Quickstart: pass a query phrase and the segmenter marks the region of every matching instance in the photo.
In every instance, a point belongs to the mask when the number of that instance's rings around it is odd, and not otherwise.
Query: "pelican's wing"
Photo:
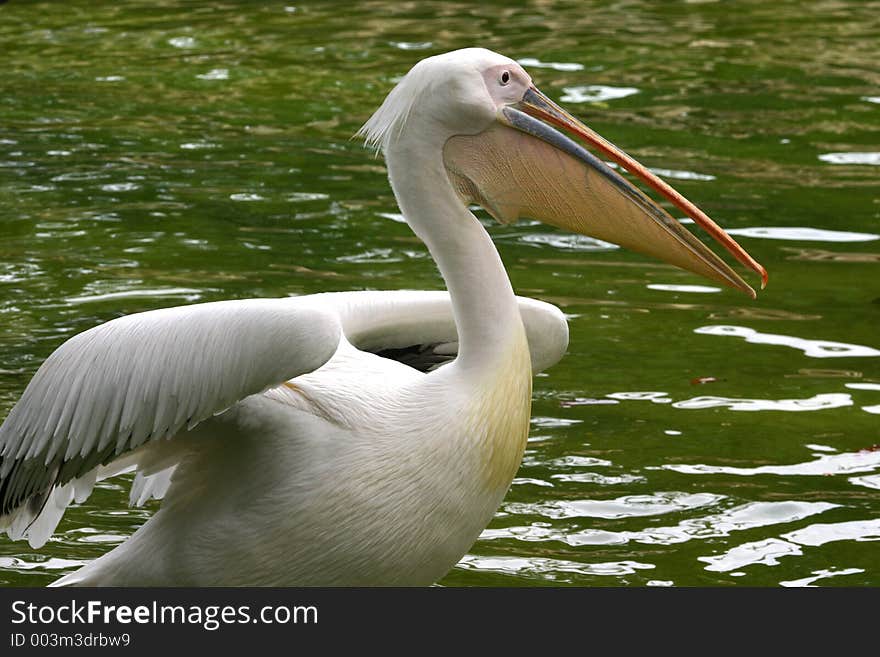
[[[405,290],[325,293],[308,297],[336,310],[348,341],[358,348],[406,362],[408,357],[413,357],[421,366],[453,359],[457,352],[457,335],[449,293],[444,291],[411,291]],[[564,314],[553,305],[530,298],[517,297],[530,349],[533,372],[540,372],[557,363],[563,357],[568,345],[568,327]]]
[[[43,363],[0,428],[0,526],[14,539],[27,536],[34,547],[48,539],[71,498],[84,499],[90,493],[100,466],[113,462],[125,464],[124,454],[147,442],[169,438],[253,394],[320,367],[335,353],[341,330],[337,313],[309,303],[309,297],[291,299],[230,301],[171,308],[122,317],[83,332],[64,343]]]

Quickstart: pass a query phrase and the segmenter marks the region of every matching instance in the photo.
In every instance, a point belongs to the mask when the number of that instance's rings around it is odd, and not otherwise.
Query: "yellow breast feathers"
[[[487,489],[493,491],[506,491],[515,475],[521,462],[529,430],[531,406],[532,376],[530,354],[524,334],[513,343],[508,357],[502,361],[498,367],[486,372],[485,380],[475,394],[472,421],[476,429],[475,436],[480,442],[481,460]]]

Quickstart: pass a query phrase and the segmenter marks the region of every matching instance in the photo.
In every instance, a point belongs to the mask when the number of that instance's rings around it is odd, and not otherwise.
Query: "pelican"
[[[449,291],[342,292],[287,298],[226,301],[160,309],[114,319],[70,338],[45,360],[0,428],[0,529],[39,548],[50,538],[68,503],[86,500],[97,480],[133,470],[131,504],[162,498],[161,508],[122,544],[52,585],[100,586],[309,585],[430,585],[448,572],[468,550],[496,512],[520,464],[529,430],[532,374],[556,364],[568,347],[567,323],[559,308],[515,295],[493,241],[469,208],[476,203],[505,224],[522,216],[626,246],[755,296],[755,292],[736,272],[652,200],[571,137],[592,146],[669,199],[766,282],[766,271],[701,211],[626,154],[544,96],[518,62],[485,49],[469,48],[423,59],[404,76],[358,133],[385,158],[390,183],[407,224],[428,247]]]

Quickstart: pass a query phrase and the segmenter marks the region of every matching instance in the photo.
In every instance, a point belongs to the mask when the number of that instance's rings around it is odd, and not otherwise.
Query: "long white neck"
[[[513,290],[499,255],[487,232],[458,196],[449,181],[442,158],[442,144],[437,148],[427,148],[424,143],[416,144],[399,142],[385,152],[391,184],[401,209],[412,229],[425,243],[438,266],[450,293],[459,340],[458,365],[463,368],[484,367],[507,353],[512,340],[522,338],[524,329]]]

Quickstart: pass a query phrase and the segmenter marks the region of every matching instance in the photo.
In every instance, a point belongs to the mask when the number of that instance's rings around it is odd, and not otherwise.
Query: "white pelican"
[[[556,364],[567,348],[567,325],[559,309],[539,301],[516,297],[491,239],[467,206],[476,202],[503,223],[526,216],[636,249],[753,295],[753,290],[725,263],[645,195],[551,124],[584,140],[664,194],[744,263],[767,278],[764,270],[704,214],[637,163],[542,95],[516,61],[484,49],[465,49],[421,60],[396,86],[359,133],[384,153],[391,185],[408,224],[429,248],[450,292],[358,292],[210,303],[162,309],[119,318],[86,331],[65,342],[43,363],[0,429],[0,528],[38,548],[48,540],[68,503],[86,499],[98,479],[135,469],[131,504],[164,497],[162,507],[124,543],[55,585],[425,585],[440,579],[468,550],[495,513],[520,464],[529,427],[532,373]]]

